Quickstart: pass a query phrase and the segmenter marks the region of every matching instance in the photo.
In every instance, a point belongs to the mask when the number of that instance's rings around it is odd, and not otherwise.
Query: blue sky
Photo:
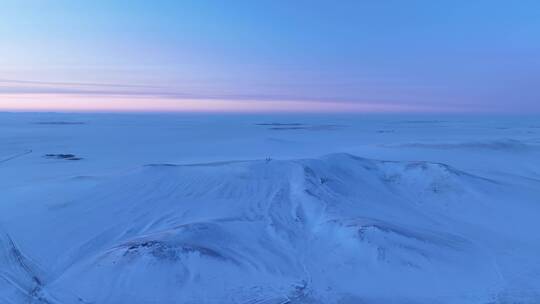
[[[231,111],[244,110],[276,111],[330,110],[334,104],[336,111],[483,112],[540,112],[540,1],[530,1],[261,1],[57,1],[3,0],[0,17],[0,109],[104,109],[117,102],[116,110],[214,110],[226,110],[229,101]],[[130,100],[134,100],[139,107],[130,108]]]

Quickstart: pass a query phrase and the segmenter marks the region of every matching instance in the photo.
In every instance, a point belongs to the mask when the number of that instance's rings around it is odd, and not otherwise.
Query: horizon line
[[[253,99],[167,98],[153,97],[134,95],[104,95],[64,94],[53,93],[41,94],[32,93],[10,94],[0,93],[0,111],[17,112],[61,112],[132,113],[260,113],[387,113],[478,113],[482,112],[493,113],[498,111],[484,111],[467,107],[445,107],[397,103],[369,102],[320,101],[316,100],[261,100]]]

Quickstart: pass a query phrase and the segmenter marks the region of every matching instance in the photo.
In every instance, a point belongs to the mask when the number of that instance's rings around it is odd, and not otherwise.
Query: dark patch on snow
[[[264,126],[298,126],[303,126],[306,124],[300,123],[258,123],[255,125]]]
[[[292,123],[259,123],[255,125],[261,126],[265,126],[269,127],[268,130],[280,131],[295,130],[323,131],[326,130],[335,130],[343,127],[342,125],[330,124],[314,124]]]
[[[137,255],[146,253],[149,254],[155,258],[161,260],[175,261],[180,259],[182,255],[193,253],[197,253],[201,256],[208,257],[216,259],[229,261],[230,259],[224,256],[215,250],[203,246],[192,244],[181,243],[177,244],[156,240],[145,240],[147,241],[131,242],[124,245],[125,251],[123,256]]]
[[[73,154],[46,154],[45,153],[44,158],[53,159],[66,160],[70,160],[73,161],[80,160],[84,159]]]
[[[176,164],[164,163],[160,163],[156,164],[150,164],[144,165],[147,167],[176,167],[180,166]]]
[[[59,121],[44,121],[42,122],[37,122],[34,124],[43,125],[83,125],[87,123],[83,122],[77,122]]]
[[[443,123],[447,121],[439,120],[404,120],[406,121],[401,121],[396,123],[414,124],[434,124]]]
[[[299,130],[320,131],[327,131],[336,130],[342,127],[343,126],[328,124],[330,125],[313,125],[297,127],[274,127],[268,129],[270,130]]]

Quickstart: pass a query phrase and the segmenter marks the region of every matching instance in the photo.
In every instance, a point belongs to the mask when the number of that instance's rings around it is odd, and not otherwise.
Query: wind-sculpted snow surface
[[[401,162],[370,160],[346,154],[333,154],[320,159],[243,161],[189,165],[148,165],[108,179],[61,208],[55,209],[54,217],[61,220],[65,231],[56,231],[55,239],[62,248],[47,282],[43,282],[8,237],[1,238],[6,252],[2,257],[2,278],[19,292],[1,294],[8,303],[26,299],[49,303],[367,303],[495,303],[507,286],[489,241],[499,238],[498,230],[506,227],[492,227],[475,221],[477,211],[490,218],[490,207],[502,203],[495,196],[504,194],[496,181],[469,174],[443,164],[426,162]],[[49,297],[41,299],[35,292],[43,289]],[[494,235],[479,239],[485,229]],[[466,208],[470,214],[460,212]]]
[[[21,252],[9,235],[0,229],[0,303],[21,303],[37,301],[37,302],[44,301],[42,289],[44,283],[41,272],[31,260]]]
[[[481,304],[540,303],[540,170],[537,121],[518,120],[412,119],[380,118],[247,117],[224,118],[187,116],[48,114],[0,114],[0,303],[69,304],[73,303],[112,304],[122,303],[149,304],[233,303],[238,304],[388,304]]]

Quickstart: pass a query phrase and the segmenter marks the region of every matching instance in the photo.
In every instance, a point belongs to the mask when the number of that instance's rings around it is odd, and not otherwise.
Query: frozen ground
[[[540,303],[540,121],[539,117],[407,116],[260,116],[62,114],[44,113],[38,114],[0,113],[0,303],[341,303]]]

